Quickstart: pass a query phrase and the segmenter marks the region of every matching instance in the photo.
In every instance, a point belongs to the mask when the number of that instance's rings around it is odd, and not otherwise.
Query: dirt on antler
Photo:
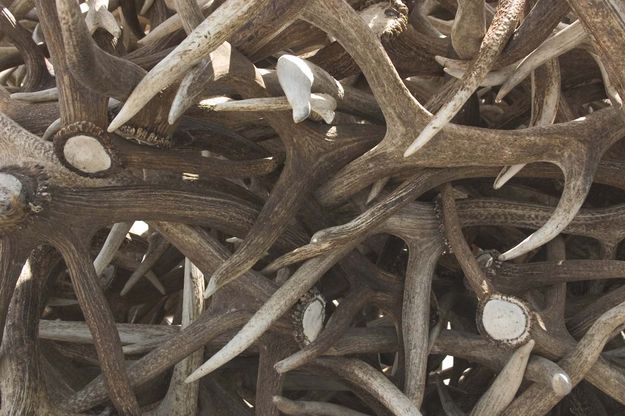
[[[108,415],[195,416],[363,415],[398,416],[595,416],[625,414],[625,149],[625,4],[617,0],[0,0],[0,135],[0,415],[15,416]]]

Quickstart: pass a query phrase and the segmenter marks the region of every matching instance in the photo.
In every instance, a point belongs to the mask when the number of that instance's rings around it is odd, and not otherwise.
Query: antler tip
[[[554,392],[560,396],[564,396],[569,394],[572,390],[573,386],[571,381],[569,377],[566,373],[556,373],[552,378],[551,386]]]
[[[217,280],[214,277],[210,279],[204,292],[204,298],[207,299],[211,297],[212,295],[218,291],[219,287]]]

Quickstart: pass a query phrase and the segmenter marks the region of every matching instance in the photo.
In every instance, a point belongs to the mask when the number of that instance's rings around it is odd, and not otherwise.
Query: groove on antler
[[[503,48],[505,43],[515,27],[525,3],[525,0],[511,0],[498,3],[497,11],[489,28],[485,35],[479,50],[472,62],[470,69],[466,72],[461,81],[461,85],[455,93],[454,98],[443,106],[434,116],[404,152],[404,157],[411,156],[432,139],[458,112],[479,86],[482,80],[487,74],[494,63],[497,56]]]
[[[84,85],[102,94],[122,101],[126,99],[134,87],[138,84],[145,74],[144,70],[129,61],[109,54],[102,50],[91,37],[86,24],[81,15],[78,5],[71,0],[57,0],[56,3],[59,15],[65,58],[72,75]]]
[[[623,414],[625,403],[622,338],[625,265],[620,247],[625,235],[625,206],[618,190],[625,190],[624,70],[625,8],[616,0],[456,0],[154,0],[13,0],[0,15],[0,151],[0,338],[0,379],[3,413],[66,415],[104,413],[161,415],[234,414],[464,415],[509,414]]]
[[[268,6],[269,0],[255,0],[250,2],[241,0],[228,0],[193,30],[185,40],[164,59],[157,64],[141,81],[126,100],[125,104],[109,126],[109,132],[113,132],[125,123],[141,109],[143,105],[161,90],[180,79],[182,74],[227,40],[230,35],[247,21],[258,15],[261,9]]]
[[[25,29],[7,7],[0,3],[0,32],[7,36],[12,43],[16,46],[23,57],[27,69],[27,73],[24,81],[22,87],[24,91],[35,91],[47,87],[50,81],[50,75],[45,64],[45,56],[32,39],[29,31]]]
[[[86,242],[82,241],[75,245],[62,240],[56,243],[67,265],[77,298],[93,336],[101,367],[111,399],[116,407],[125,414],[134,415],[140,415],[138,402],[131,388],[129,379],[125,367],[124,359],[118,334],[115,327],[112,313],[98,283],[98,279],[92,264],[89,260],[89,253],[85,250]]]

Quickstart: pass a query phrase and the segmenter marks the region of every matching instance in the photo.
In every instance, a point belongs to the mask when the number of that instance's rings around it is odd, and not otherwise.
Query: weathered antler
[[[625,94],[624,7],[615,0],[502,0],[491,2],[480,0],[148,0],[12,0],[0,9],[0,414],[241,415],[420,415],[623,414],[625,408],[624,342],[618,331],[623,326],[625,185],[623,98]]]

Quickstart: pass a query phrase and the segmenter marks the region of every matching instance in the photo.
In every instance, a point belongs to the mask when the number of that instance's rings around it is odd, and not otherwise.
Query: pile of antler
[[[4,415],[379,415],[613,415],[625,412],[625,321],[625,254],[619,245],[625,234],[625,124],[625,5],[619,0],[128,0],[2,0],[0,26],[0,413]]]

